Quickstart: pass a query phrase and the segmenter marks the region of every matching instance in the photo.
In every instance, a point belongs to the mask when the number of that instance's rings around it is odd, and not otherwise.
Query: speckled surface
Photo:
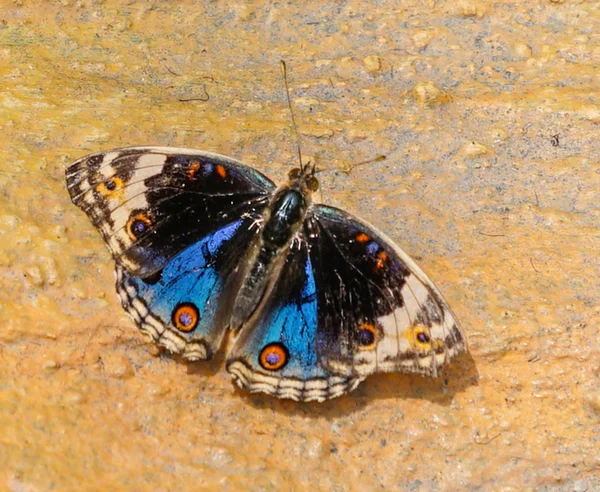
[[[0,235],[0,488],[11,490],[133,489],[364,490],[600,490],[600,290],[598,189],[600,181],[600,2],[578,0],[332,2],[313,7],[267,2],[164,2],[60,1],[37,6],[32,2],[1,0],[0,5]],[[322,175],[322,201],[348,209],[380,227],[418,261],[445,294],[469,337],[471,354],[452,365],[440,381],[389,374],[369,378],[354,394],[323,404],[302,404],[243,394],[233,388],[220,357],[208,364],[185,365],[155,353],[122,311],[113,289],[112,259],[87,218],[70,203],[63,176],[67,163],[89,152],[135,144],[158,144],[200,148],[237,157],[280,181],[295,161],[295,146],[279,68],[279,59],[288,61],[292,98],[302,135],[303,153],[333,171]],[[335,170],[383,153],[388,160],[356,168],[349,175]]]

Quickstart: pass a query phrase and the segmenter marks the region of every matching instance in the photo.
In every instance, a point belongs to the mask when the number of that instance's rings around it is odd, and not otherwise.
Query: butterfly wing
[[[239,264],[240,256],[256,236],[255,218],[247,217],[232,222],[192,244],[169,261],[157,276],[146,279],[129,274],[125,268],[117,265],[117,290],[124,308],[133,318],[141,331],[158,344],[172,353],[181,354],[184,359],[191,360],[209,359],[221,344],[227,325],[221,315],[223,305],[230,305],[234,300],[227,286],[227,279],[233,275]]]
[[[116,262],[130,273],[144,278],[152,276],[161,270],[171,258],[198,240],[238,218],[249,208],[263,209],[274,184],[262,174],[230,158],[197,150],[157,147],[132,147],[89,155],[76,161],[66,171],[67,186],[73,202],[86,213],[100,231]]]
[[[221,342],[227,325],[220,316],[225,305],[230,306],[234,301],[228,293],[227,280],[234,275],[256,236],[263,212],[274,184],[260,173],[230,158],[196,150],[154,147],[138,147],[115,150],[87,156],[73,163],[66,172],[68,190],[74,203],[86,212],[105,240],[117,264],[117,289],[124,307],[132,316],[140,329],[160,345],[191,360],[209,358]]]
[[[356,373],[363,377],[376,372],[411,372],[437,377],[441,368],[457,355],[466,350],[466,341],[451,310],[439,291],[414,261],[387,237],[366,223],[337,208],[320,205],[306,226],[312,231],[311,256],[317,288],[317,302],[320,307],[318,321],[321,351],[328,356],[323,359],[332,370]]]
[[[337,373],[322,363],[324,355],[319,346],[317,292],[314,270],[308,250],[308,242],[302,241],[290,250],[278,276],[254,317],[241,330],[230,353],[227,368],[239,386],[251,392],[263,392],[282,398],[289,398],[300,401],[323,400],[337,396],[351,390],[360,382],[361,378],[350,372]]]
[[[304,401],[313,400],[322,401],[352,390],[369,374],[388,371],[415,372],[435,377],[449,360],[466,349],[466,341],[443,297],[424,273],[407,255],[373,227],[336,208],[318,205],[307,219],[303,231],[298,238],[299,247],[291,249],[274,288],[255,317],[239,334],[228,362],[228,369],[240,386],[252,392],[264,392],[280,397]]]

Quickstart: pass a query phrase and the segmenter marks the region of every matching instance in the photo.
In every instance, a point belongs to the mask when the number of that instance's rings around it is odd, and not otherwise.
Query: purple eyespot
[[[149,228],[148,224],[145,222],[141,220],[135,220],[132,225],[132,229],[135,235],[139,235],[145,233]]]
[[[357,331],[356,336],[357,343],[362,346],[366,347],[372,345],[375,341],[375,330],[373,326],[368,328],[362,328]]]
[[[192,315],[188,312],[185,311],[180,313],[179,320],[180,324],[184,326],[188,326],[193,323],[193,319]]]
[[[271,371],[275,371],[283,368],[287,363],[289,359],[289,354],[287,348],[281,343],[275,342],[267,345],[262,349],[259,358],[259,362],[262,368]]]
[[[182,303],[177,305],[172,314],[172,323],[177,329],[185,333],[192,332],[198,324],[200,317],[197,307],[192,303]]]
[[[275,352],[270,352],[272,353],[267,354],[265,359],[269,365],[273,365],[273,366],[278,364],[280,360],[280,356],[279,354]]]
[[[419,342],[424,343],[428,343],[430,340],[429,336],[425,333],[423,332],[419,332],[416,337]]]
[[[153,225],[151,220],[145,213],[139,212],[141,213],[137,213],[130,218],[127,225],[127,231],[129,235],[132,240],[137,240],[142,235],[149,231]]]

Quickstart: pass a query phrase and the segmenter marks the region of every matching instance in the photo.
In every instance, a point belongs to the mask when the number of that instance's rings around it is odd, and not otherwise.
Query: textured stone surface
[[[332,2],[313,7],[265,2],[160,2],[64,1],[35,6],[35,2],[0,1],[0,135],[0,361],[0,488],[14,490],[65,490],[86,483],[88,488],[304,490],[309,489],[492,490],[600,490],[600,327],[599,205],[600,165],[600,3],[592,1],[462,1]],[[451,366],[442,381],[396,375],[372,376],[354,394],[323,404],[299,404],[243,394],[233,388],[219,358],[211,363],[186,366],[154,352],[120,308],[113,287],[112,259],[86,217],[70,203],[63,177],[65,165],[88,152],[135,144],[158,144],[200,148],[236,157],[280,180],[297,158],[278,62],[288,61],[292,97],[306,155],[332,171],[385,153],[387,161],[322,175],[322,200],[354,212],[387,232],[419,262],[445,294],[468,334],[472,353]]]

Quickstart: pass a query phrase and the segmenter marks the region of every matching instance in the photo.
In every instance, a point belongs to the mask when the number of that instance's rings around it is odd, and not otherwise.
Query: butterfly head
[[[309,162],[308,164],[300,168],[294,168],[288,173],[289,185],[296,187],[306,192],[316,192],[319,188],[319,182],[315,175],[315,165]]]

